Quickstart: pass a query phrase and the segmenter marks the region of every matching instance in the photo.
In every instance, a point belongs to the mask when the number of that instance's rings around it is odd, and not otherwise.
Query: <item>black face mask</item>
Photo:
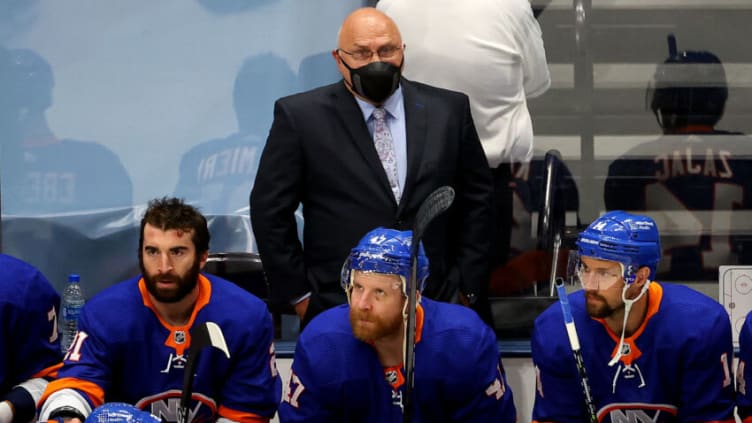
[[[351,68],[343,59],[342,62],[349,71],[352,80],[351,86],[354,91],[361,96],[377,104],[381,104],[385,100],[398,88],[401,74],[401,68],[387,62],[373,62],[358,68]]]

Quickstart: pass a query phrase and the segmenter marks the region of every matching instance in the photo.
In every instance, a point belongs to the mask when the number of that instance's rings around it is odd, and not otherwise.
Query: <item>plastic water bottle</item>
[[[62,321],[61,328],[62,332],[61,343],[61,349],[65,354],[73,341],[78,329],[78,319],[82,308],[85,302],[84,296],[80,284],[80,276],[77,274],[70,274],[68,278],[68,283],[63,292],[61,302],[61,307]]]

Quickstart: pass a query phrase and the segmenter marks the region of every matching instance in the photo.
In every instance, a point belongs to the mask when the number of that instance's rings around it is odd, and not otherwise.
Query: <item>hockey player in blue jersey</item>
[[[646,421],[675,422],[733,422],[734,396],[730,366],[733,356],[730,320],[722,306],[716,301],[686,286],[658,283],[651,280],[660,259],[659,233],[655,223],[650,217],[615,211],[601,216],[580,233],[577,243],[579,258],[576,273],[583,289],[570,294],[569,300],[599,422]],[[567,335],[561,307],[554,303],[535,320],[531,351],[538,381],[532,419],[537,422],[587,422],[583,390]]]
[[[402,422],[404,385],[403,355],[407,303],[406,296],[411,266],[410,254],[411,232],[379,228],[367,233],[351,251],[342,273],[342,281],[349,303],[329,310],[314,318],[298,340],[292,366],[291,377],[280,406],[280,422]],[[516,417],[512,394],[507,384],[494,333],[472,310],[456,305],[440,303],[422,297],[416,312],[415,381],[412,393],[414,408],[413,422],[514,422]],[[428,275],[428,261],[421,246],[418,258],[417,280],[419,293]]]
[[[62,358],[60,351],[57,327],[57,316],[59,309],[60,297],[46,278],[33,266],[10,256],[0,253],[0,423],[27,423],[34,420],[36,413],[36,403],[40,398],[47,384],[47,378],[54,375]]]
[[[264,303],[231,282],[200,272],[207,259],[210,238],[205,218],[194,208],[173,197],[151,201],[142,220],[139,254],[142,275],[101,291],[85,305],[79,320],[79,331],[65,357],[57,379],[49,384],[41,400],[40,419],[73,418],[74,423],[82,422],[94,408],[106,402],[126,402],[155,415],[164,422],[177,422],[188,348],[191,343],[191,328],[205,322],[214,322],[222,329],[230,354],[229,359],[220,349],[208,348],[199,356],[193,381],[189,422],[268,422],[277,409],[281,393],[281,382],[277,373],[274,352],[272,319]]]
[[[747,386],[748,381],[752,383],[752,312],[747,315],[745,320],[739,333],[739,359],[736,376],[736,382],[738,414],[744,423],[748,423],[752,422],[752,385]]]

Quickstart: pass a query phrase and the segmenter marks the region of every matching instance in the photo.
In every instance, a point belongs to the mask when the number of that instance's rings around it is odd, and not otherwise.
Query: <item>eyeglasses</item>
[[[605,269],[591,269],[581,264],[576,271],[576,275],[584,289],[604,290],[612,287],[621,277],[621,275]]]
[[[351,52],[338,47],[338,50],[350,56],[354,59],[358,61],[368,61],[373,57],[374,53],[377,54],[380,59],[390,59],[395,57],[404,47],[404,45],[400,46],[388,45],[380,48],[375,52],[371,50],[367,49],[362,49]]]

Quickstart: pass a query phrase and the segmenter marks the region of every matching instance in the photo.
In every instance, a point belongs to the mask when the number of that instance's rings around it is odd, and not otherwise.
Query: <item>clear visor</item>
[[[590,267],[585,264],[578,253],[574,251],[570,253],[568,260],[567,272],[568,280],[573,283],[579,283],[583,289],[590,290],[606,290],[614,287],[623,278],[624,272],[624,264],[616,262],[608,262],[608,264],[603,264],[606,262],[599,262],[598,266]]]

